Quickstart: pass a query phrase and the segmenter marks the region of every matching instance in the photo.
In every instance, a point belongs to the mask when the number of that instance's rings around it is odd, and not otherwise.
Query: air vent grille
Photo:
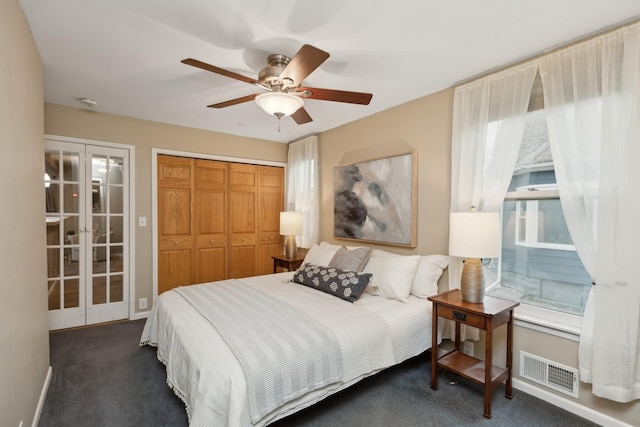
[[[576,398],[578,398],[579,388],[579,374],[578,370],[526,352],[520,351],[520,376]]]

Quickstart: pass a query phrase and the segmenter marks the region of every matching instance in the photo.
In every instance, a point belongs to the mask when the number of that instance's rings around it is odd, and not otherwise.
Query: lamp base
[[[286,258],[291,259],[296,258],[297,256],[297,246],[295,238],[296,237],[292,235],[288,235],[287,237],[286,235],[285,248],[285,254]]]
[[[463,301],[473,303],[482,303],[484,298],[485,288],[482,264],[480,258],[467,258],[464,263],[462,274],[460,287]]]

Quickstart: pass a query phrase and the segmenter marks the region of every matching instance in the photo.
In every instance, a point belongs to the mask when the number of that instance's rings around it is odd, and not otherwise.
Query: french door
[[[45,174],[44,178],[46,215],[49,325],[52,330],[92,324],[129,318],[129,277],[128,273],[129,245],[129,150],[50,140],[45,140]]]

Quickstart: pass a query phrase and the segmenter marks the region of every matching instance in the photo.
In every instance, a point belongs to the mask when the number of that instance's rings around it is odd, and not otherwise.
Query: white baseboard
[[[46,397],[50,383],[52,375],[52,368],[53,367],[49,366],[41,392],[36,409],[33,420],[32,427],[36,427],[38,426],[41,414]]]
[[[144,311],[146,312],[142,312],[134,313],[132,316],[131,314],[130,320],[136,320],[148,318],[150,311]]]
[[[634,427],[628,424],[572,400],[568,399],[536,386],[513,377],[513,387],[526,393],[534,396],[542,400],[595,423],[602,426],[609,427]]]

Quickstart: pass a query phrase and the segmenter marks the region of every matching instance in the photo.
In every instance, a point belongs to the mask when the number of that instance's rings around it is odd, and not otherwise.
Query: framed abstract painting
[[[367,242],[412,247],[416,247],[417,188],[417,152],[412,152],[393,156],[334,167],[334,238],[349,239]]]

